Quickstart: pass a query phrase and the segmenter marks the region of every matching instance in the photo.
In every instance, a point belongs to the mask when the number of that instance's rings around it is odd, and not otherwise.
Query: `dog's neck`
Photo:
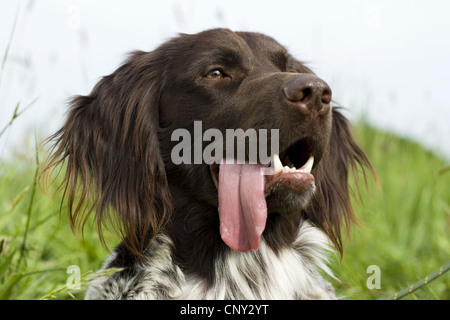
[[[174,258],[176,263],[185,272],[191,274],[195,274],[204,279],[209,285],[213,285],[216,280],[215,262],[226,257],[236,256],[242,254],[231,249],[222,241],[219,230],[219,216],[217,207],[206,202],[194,201],[185,197],[185,193],[181,191],[178,196],[176,189],[174,193],[176,199],[175,210],[173,217],[167,231],[174,244]],[[279,256],[283,250],[293,248],[299,235],[299,230],[305,221],[300,214],[293,216],[286,217],[278,214],[269,214],[265,231],[263,234],[262,240],[265,252],[270,252],[275,256]],[[189,214],[196,211],[196,214]]]
[[[221,258],[214,261],[211,268],[213,283],[208,283],[205,279],[194,274],[184,273],[184,279],[181,291],[176,293],[180,299],[335,299],[333,287],[320,276],[317,269],[322,269],[332,277],[332,273],[325,264],[327,259],[324,253],[327,247],[326,237],[317,229],[305,223],[300,230],[298,241],[290,248],[281,249],[277,254],[268,246],[262,237],[260,248],[256,251],[240,252],[232,250],[225,250]]]

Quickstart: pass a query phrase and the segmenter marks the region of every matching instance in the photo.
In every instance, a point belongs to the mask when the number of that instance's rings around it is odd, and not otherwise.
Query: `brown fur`
[[[223,131],[227,128],[280,128],[280,150],[284,150],[300,139],[308,138],[313,144],[313,153],[318,162],[313,169],[316,183],[316,191],[308,205],[300,210],[288,209],[299,207],[294,201],[285,203],[288,214],[283,215],[270,212],[264,236],[271,247],[290,246],[302,220],[307,219],[324,231],[341,252],[342,250],[342,225],[355,220],[351,204],[348,179],[351,170],[357,173],[358,166],[371,168],[368,159],[352,138],[348,121],[336,108],[322,116],[306,115],[280,100],[280,88],[293,78],[312,71],[287,53],[286,49],[267,36],[254,33],[235,33],[221,28],[194,35],[182,35],[169,41],[152,52],[134,52],[126,62],[112,74],[101,79],[89,95],[72,98],[64,126],[48,140],[53,146],[45,171],[66,163],[65,179],[62,186],[68,203],[69,213],[73,228],[84,225],[92,212],[95,216],[100,234],[102,223],[116,226],[123,239],[124,248],[134,255],[140,256],[159,232],[167,232],[174,240],[178,264],[206,276],[210,274],[208,258],[217,257],[226,247],[220,239],[218,229],[217,194],[207,165],[174,165],[170,160],[170,151],[176,142],[170,141],[170,134],[177,128],[193,129],[193,121],[201,119],[204,129],[217,128]],[[213,67],[220,67],[229,77],[220,81],[208,81],[204,75]]]

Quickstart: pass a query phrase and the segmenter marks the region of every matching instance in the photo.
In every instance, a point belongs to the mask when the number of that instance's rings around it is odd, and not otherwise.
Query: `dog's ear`
[[[89,95],[73,97],[65,123],[59,131],[47,140],[54,145],[44,171],[50,171],[56,166],[66,162],[65,180],[62,185],[67,202],[72,229],[83,228],[89,215],[94,212],[102,241],[102,225],[112,225],[118,230],[126,246],[137,254],[141,254],[158,231],[169,219],[172,206],[157,134],[159,123],[158,101],[161,81],[162,57],[153,52],[134,52],[125,63],[112,74],[101,79]]]
[[[344,225],[348,229],[352,223],[356,222],[351,200],[352,191],[349,186],[349,178],[352,172],[356,187],[358,174],[362,174],[366,182],[366,168],[375,176],[375,174],[369,160],[365,154],[356,143],[351,133],[349,121],[334,107],[332,121],[332,131],[327,149],[324,154],[322,159],[315,170],[316,185],[317,189],[310,206],[306,213],[313,223],[319,227],[325,232],[342,255],[342,244],[341,227]]]

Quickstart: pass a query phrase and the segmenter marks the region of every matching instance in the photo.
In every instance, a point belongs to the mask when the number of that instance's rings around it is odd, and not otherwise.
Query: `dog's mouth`
[[[281,152],[272,156],[271,165],[253,164],[239,164],[234,161],[225,159],[220,165],[214,164],[210,166],[212,178],[218,191],[219,205],[220,231],[223,241],[232,249],[242,252],[259,249],[260,239],[265,227],[268,213],[275,213],[287,215],[297,212],[309,201],[315,189],[314,177],[311,172],[314,165],[313,146],[313,140],[309,138],[303,138]]]
[[[313,150],[313,146],[314,146],[312,138],[307,137],[299,140],[295,143],[291,145],[285,150],[280,153],[280,157],[281,164],[290,168],[298,168],[300,169],[306,166],[311,159]]]
[[[313,149],[312,139],[308,138],[304,138],[290,146],[284,151],[279,154],[281,155],[273,154],[271,162],[271,167],[266,178],[265,190],[266,196],[270,195],[279,183],[283,184],[289,182],[297,193],[305,187],[298,189],[298,183],[304,184],[304,181],[310,181],[314,182],[314,178],[311,173],[312,167],[313,169],[315,159],[312,153]]]
[[[281,177],[283,174],[296,173],[308,173],[310,174],[315,162],[315,159],[313,155],[313,140],[310,138],[303,138],[290,146],[280,153],[280,155],[276,154],[272,155],[270,166],[271,167],[264,171],[267,176],[267,182],[274,181],[273,176]],[[211,177],[216,188],[219,189],[219,175],[220,165],[216,163],[210,164]],[[270,188],[271,184],[267,184],[265,188],[266,193],[270,193]],[[288,177],[287,175],[282,177]]]

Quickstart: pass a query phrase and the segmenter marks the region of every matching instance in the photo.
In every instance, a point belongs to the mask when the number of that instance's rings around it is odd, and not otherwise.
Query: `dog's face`
[[[325,152],[332,131],[331,90],[326,83],[317,77],[306,67],[290,55],[285,48],[269,37],[254,33],[236,33],[224,30],[213,30],[180,38],[177,44],[184,50],[173,50],[165,69],[165,75],[170,75],[162,87],[160,105],[160,122],[166,135],[162,134],[161,145],[168,145],[163,153],[169,180],[178,188],[219,208],[222,238],[234,249],[241,251],[259,248],[259,238],[265,227],[268,214],[289,216],[300,212],[307,207],[315,190],[314,175],[309,168],[301,170],[309,160],[308,166],[317,165]],[[168,157],[178,141],[170,141],[169,135],[179,128],[186,128],[194,138],[194,121],[201,121],[203,132],[212,128],[219,129],[224,137],[222,154],[226,153],[231,146],[225,142],[226,129],[261,130],[279,130],[277,155],[272,155],[272,163],[278,161],[278,172],[261,176],[258,165],[254,166],[253,173],[241,174],[250,171],[252,165],[234,166],[214,163],[209,165],[175,164]],[[249,163],[249,149],[247,145],[244,162]],[[206,181],[192,181],[192,176],[202,179],[207,176]],[[293,168],[285,173],[279,166]],[[194,140],[190,151],[195,152]],[[260,143],[251,140],[246,143]],[[207,146],[204,142],[201,151]],[[179,61],[183,61],[181,70]],[[237,178],[233,174],[242,176]]]
[[[81,208],[92,192],[90,210],[95,210],[99,226],[111,209],[116,212],[122,224],[122,233],[126,245],[135,252],[142,252],[163,225],[177,234],[188,232],[187,221],[198,230],[211,229],[231,248],[240,251],[257,250],[261,235],[274,247],[293,242],[300,219],[308,219],[322,229],[340,249],[340,222],[351,220],[352,212],[348,191],[348,171],[358,165],[371,165],[352,139],[347,120],[336,110],[331,108],[331,88],[272,38],[256,33],[233,32],[223,29],[215,29],[192,35],[182,35],[167,42],[152,52],[137,52],[115,72],[100,81],[89,96],[79,96],[74,99],[65,126],[52,137],[56,142],[48,169],[67,158],[66,190],[71,218],[75,225],[84,212]],[[239,143],[227,137],[229,129],[269,133],[243,142],[243,154],[238,155]],[[174,139],[174,132],[181,129],[190,136],[189,149],[175,154],[191,161],[174,161],[174,151],[180,143],[180,139]],[[255,144],[258,150],[269,150],[270,161],[261,161],[261,157],[252,158]],[[214,141],[214,161],[204,161],[205,152],[210,150]],[[76,189],[81,189],[80,201],[75,196]],[[260,174],[269,167],[273,170],[268,174]],[[222,135],[210,136],[211,130]],[[274,144],[278,147],[276,151],[270,149]]]

